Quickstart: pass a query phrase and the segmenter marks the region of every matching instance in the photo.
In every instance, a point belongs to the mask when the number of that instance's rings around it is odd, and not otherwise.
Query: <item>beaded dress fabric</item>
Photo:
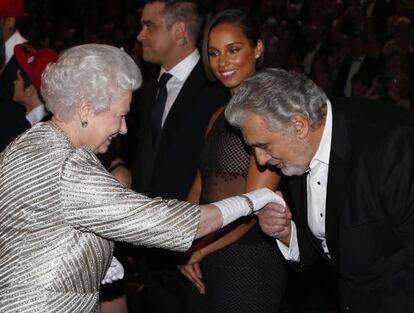
[[[98,312],[98,296],[99,286],[111,262],[113,246],[112,240],[123,241],[135,244],[182,251],[189,248],[196,233],[200,214],[198,206],[174,200],[151,199],[123,187],[114,177],[109,174],[91,151],[85,148],[73,148],[64,134],[47,123],[38,123],[19,137],[0,154],[0,311],[6,313],[47,312],[60,313],[83,313]]]
[[[249,147],[244,144],[242,137],[239,131],[227,123],[223,113],[217,119],[214,125],[207,136],[201,158],[200,168],[202,177],[202,185],[203,187],[200,199],[200,203],[212,203],[210,201],[217,201],[227,197],[237,195],[245,192],[244,188],[245,186],[249,161]]]
[[[241,313],[270,312],[275,313],[280,308],[286,280],[285,265],[276,243],[261,232],[257,223],[248,233],[232,244],[205,257],[201,262],[201,267],[206,288],[206,295],[199,295],[192,285],[190,289],[190,312],[221,313]],[[223,112],[217,119],[209,133],[205,142],[200,164],[202,187],[200,203],[210,203],[231,196],[244,193],[249,163],[249,148],[245,145],[240,131],[227,124]],[[229,228],[233,228],[243,221],[242,219],[232,224]]]

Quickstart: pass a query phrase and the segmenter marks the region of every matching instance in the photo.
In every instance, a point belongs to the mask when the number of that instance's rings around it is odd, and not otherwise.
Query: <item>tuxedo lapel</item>
[[[334,261],[338,261],[338,248],[337,244],[338,238],[338,226],[343,207],[344,207],[347,184],[349,177],[349,156],[350,146],[345,119],[343,115],[333,107],[333,121],[331,147],[327,188],[326,205],[325,236],[326,234],[327,244],[331,257]]]
[[[139,122],[140,126],[138,135],[137,150],[136,158],[133,170],[133,177],[138,179],[133,179],[133,186],[134,190],[147,193],[150,189],[150,185],[155,159],[157,152],[157,147],[153,143],[153,139],[152,130],[150,126],[150,118],[157,91],[157,81],[159,70],[158,68],[155,74],[155,71],[150,79],[145,82],[142,90],[142,94],[135,94],[142,99],[138,104],[139,106]],[[145,166],[143,166],[144,161],[140,161],[145,159]]]

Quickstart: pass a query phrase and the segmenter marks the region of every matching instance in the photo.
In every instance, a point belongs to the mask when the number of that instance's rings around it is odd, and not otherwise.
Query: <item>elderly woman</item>
[[[97,304],[99,285],[111,261],[113,244],[112,240],[124,241],[139,245],[183,251],[189,248],[193,240],[225,225],[260,208],[269,202],[279,200],[269,189],[262,189],[207,205],[200,206],[174,200],[152,199],[136,193],[124,187],[106,171],[94,154],[106,151],[112,139],[127,132],[124,116],[128,113],[132,91],[139,87],[141,80],[139,69],[128,55],[117,48],[104,45],[89,44],[68,49],[55,64],[50,64],[43,73],[42,90],[47,107],[54,115],[50,122],[39,123],[24,133],[8,146],[0,155],[0,305],[2,312],[98,312]]]

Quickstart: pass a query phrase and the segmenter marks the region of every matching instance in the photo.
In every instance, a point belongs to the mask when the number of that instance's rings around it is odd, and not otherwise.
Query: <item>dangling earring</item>
[[[88,124],[88,122],[87,121],[83,121],[81,122],[82,128],[86,128]]]

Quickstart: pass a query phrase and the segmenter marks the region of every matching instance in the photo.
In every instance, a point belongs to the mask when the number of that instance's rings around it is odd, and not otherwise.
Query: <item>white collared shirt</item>
[[[327,102],[327,112],[325,124],[322,137],[318,149],[310,163],[309,170],[307,177],[307,221],[310,229],[314,236],[320,240],[323,251],[329,256],[329,251],[326,244],[325,228],[326,206],[326,196],[330,154],[332,134],[332,109],[329,100]],[[287,260],[296,261],[300,260],[299,250],[296,227],[295,223],[292,220],[292,228],[289,248],[277,239],[277,243],[282,253]]]
[[[31,111],[30,112],[26,114],[26,118],[31,125],[32,126],[42,120],[48,113],[43,103]]]
[[[9,62],[12,57],[14,53],[14,47],[19,44],[26,42],[28,41],[20,34],[18,30],[16,30],[12,36],[5,42],[5,65]]]
[[[322,42],[319,42],[313,50],[308,52],[303,61],[302,64],[304,66],[304,70],[307,75],[308,75],[311,73],[312,67],[313,62],[316,55],[320,49],[322,45]]]
[[[168,81],[166,86],[168,94],[165,106],[161,125],[163,126],[166,119],[178,95],[186,80],[200,59],[200,54],[196,48],[194,51],[179,63],[173,67],[169,72],[172,76]],[[161,76],[166,70],[162,67],[158,79],[159,80]]]
[[[344,93],[346,97],[351,97],[352,95],[352,79],[353,77],[359,70],[365,57],[365,55],[358,58],[354,58],[352,61],[349,69],[347,78],[344,90]]]

